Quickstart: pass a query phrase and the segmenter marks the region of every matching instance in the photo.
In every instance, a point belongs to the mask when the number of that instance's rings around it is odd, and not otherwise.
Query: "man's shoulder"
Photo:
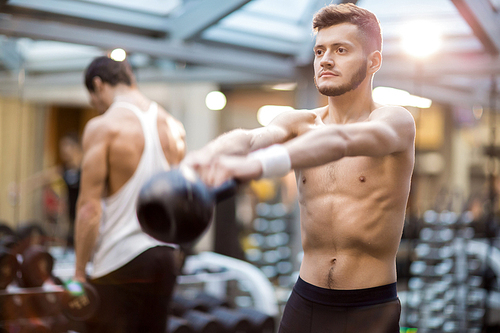
[[[380,104],[376,106],[376,108],[371,112],[389,113],[396,114],[400,114],[404,116],[412,116],[409,110],[402,106],[396,105],[380,105]]]
[[[103,115],[97,116],[89,120],[85,126],[83,137],[83,143],[86,143],[105,140],[107,138],[118,130],[117,123],[110,117],[105,114]]]
[[[372,111],[370,116],[372,119],[377,118],[381,118],[396,119],[403,122],[407,123],[414,124],[415,121],[413,116],[409,110],[401,106],[393,105],[380,105]]]
[[[371,120],[380,121],[390,126],[390,127],[400,140],[402,146],[412,151],[414,146],[416,131],[416,126],[414,118],[410,111],[401,106],[389,105],[384,105],[373,110],[370,116]],[[402,147],[399,151],[405,150]]]
[[[85,131],[88,132],[93,132],[97,131],[101,132],[103,131],[107,131],[112,127],[114,123],[111,118],[106,115],[99,115],[89,120],[85,126]]]
[[[281,123],[286,124],[296,124],[311,123],[315,123],[318,118],[322,118],[322,115],[327,107],[323,107],[319,108],[310,110],[306,109],[296,109],[285,112],[276,117],[273,123],[277,124]]]

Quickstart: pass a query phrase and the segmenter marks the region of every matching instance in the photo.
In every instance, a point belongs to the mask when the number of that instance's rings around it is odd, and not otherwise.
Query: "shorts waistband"
[[[299,277],[293,289],[297,294],[309,301],[329,306],[365,306],[379,304],[392,301],[397,299],[397,283],[363,289],[346,290],[332,289],[328,289],[315,286],[303,280]]]

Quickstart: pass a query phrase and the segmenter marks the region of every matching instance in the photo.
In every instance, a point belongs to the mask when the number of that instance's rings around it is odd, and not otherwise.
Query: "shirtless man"
[[[147,98],[138,90],[130,65],[126,62],[118,62],[105,57],[98,57],[90,64],[85,73],[85,81],[92,104],[101,114],[88,122],[83,133],[83,155],[80,190],[78,199],[75,238],[76,266],[74,280],[86,281],[86,265],[92,258],[93,268],[89,278],[100,296],[100,306],[95,316],[86,323],[88,332],[165,332],[168,306],[175,281],[174,247],[159,242],[142,232],[136,216],[135,203],[141,187],[152,175],[179,163],[185,154],[185,135],[183,126],[161,107]]]
[[[395,259],[401,236],[414,162],[414,146],[415,126],[413,116],[403,107],[378,105],[372,99],[372,78],[381,65],[381,33],[378,20],[372,13],[351,4],[327,6],[317,13],[313,21],[313,28],[317,32],[314,54],[315,83],[320,93],[328,96],[328,105],[311,111],[299,110],[280,115],[267,127],[251,130],[238,129],[227,133],[214,140],[201,150],[188,154],[183,164],[196,170],[207,184],[217,185],[230,178],[246,181],[252,179],[283,176],[294,168],[299,192],[302,243],[304,254],[300,269],[300,276],[286,305],[280,327],[280,333],[361,332],[380,333],[399,332],[400,303],[397,297]]]

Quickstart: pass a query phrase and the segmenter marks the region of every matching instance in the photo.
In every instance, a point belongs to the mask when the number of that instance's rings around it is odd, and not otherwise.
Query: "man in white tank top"
[[[138,89],[130,66],[126,61],[118,62],[105,57],[98,57],[90,64],[85,73],[85,83],[90,95],[91,103],[101,114],[88,122],[84,129],[83,140],[84,155],[82,165],[81,184],[78,202],[75,235],[76,266],[74,280],[85,281],[90,274],[89,282],[95,286],[100,296],[101,303],[96,315],[86,323],[89,332],[165,332],[168,305],[175,282],[176,271],[173,246],[159,242],[142,232],[136,216],[135,203],[142,184],[156,173],[180,162],[185,153],[185,133],[182,125],[161,107],[144,96]],[[93,263],[91,272],[85,271],[89,260]]]

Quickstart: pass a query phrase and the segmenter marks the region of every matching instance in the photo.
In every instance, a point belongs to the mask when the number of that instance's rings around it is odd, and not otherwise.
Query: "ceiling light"
[[[222,92],[218,91],[213,91],[209,93],[208,93],[205,100],[206,105],[208,109],[213,110],[222,110],[225,106],[227,101],[225,96]]]
[[[436,52],[440,47],[442,42],[441,37],[441,29],[433,23],[429,21],[420,21],[416,22],[412,22],[401,29],[402,35],[402,46],[405,52],[412,56],[419,58],[424,58]]]
[[[124,49],[118,48],[116,49],[114,49],[110,54],[110,58],[116,61],[118,61],[120,62],[125,60],[127,56],[126,52]]]
[[[267,126],[275,117],[284,112],[293,110],[295,109],[289,106],[266,105],[265,105],[260,108],[259,109],[257,113],[257,119],[259,123],[263,126]]]
[[[281,91],[292,91],[296,89],[297,85],[297,83],[296,82],[292,82],[290,83],[283,83],[277,84],[272,86],[271,89]]]
[[[409,106],[421,108],[428,108],[432,105],[432,100],[426,98],[413,95],[406,91],[398,89],[387,87],[376,87],[372,93],[373,99],[376,103],[392,105]]]

